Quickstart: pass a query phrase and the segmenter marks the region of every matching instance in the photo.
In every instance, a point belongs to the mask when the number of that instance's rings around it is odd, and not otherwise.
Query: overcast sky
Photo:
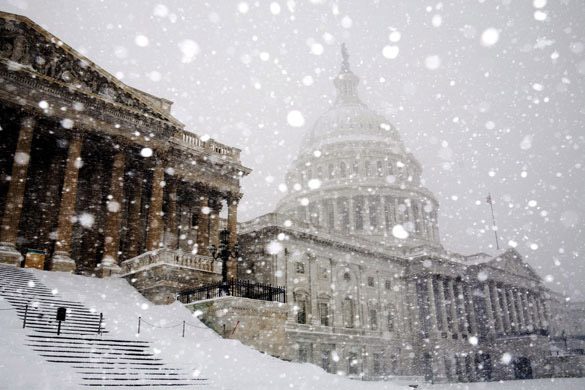
[[[353,71],[361,78],[360,93],[362,100],[397,126],[407,147],[422,162],[425,185],[435,193],[440,204],[440,227],[443,246],[467,255],[479,251],[495,254],[486,195],[491,191],[503,246],[514,245],[544,278],[547,286],[585,300],[585,190],[585,1],[577,0],[547,1],[543,0],[371,1],[245,1],[66,1],[0,0],[0,9],[27,16],[131,86],[174,101],[173,113],[191,130],[243,149],[242,160],[253,172],[243,183],[244,200],[239,213],[244,220],[272,211],[281,194],[278,189],[306,131],[329,106],[336,92],[331,81],[340,65],[339,43],[346,42]],[[292,110],[300,110],[305,120],[304,127],[290,127],[286,115]]]

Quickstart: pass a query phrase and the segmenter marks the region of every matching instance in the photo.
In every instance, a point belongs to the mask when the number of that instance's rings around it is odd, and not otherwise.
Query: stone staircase
[[[73,368],[82,378],[80,386],[124,389],[124,388],[147,387],[155,389],[164,389],[178,387],[188,389],[209,385],[207,378],[194,377],[184,369],[170,367],[152,353],[150,341],[124,340],[107,337],[108,330],[103,327],[104,320],[101,315],[88,309],[82,303],[59,299],[57,290],[51,290],[36,279],[32,273],[9,265],[0,264],[0,296],[14,307],[18,316],[23,322],[26,313],[26,327],[29,331],[25,344],[34,350],[50,364],[66,364]],[[60,335],[57,334],[56,312],[59,307],[67,307],[67,318],[61,325]]]

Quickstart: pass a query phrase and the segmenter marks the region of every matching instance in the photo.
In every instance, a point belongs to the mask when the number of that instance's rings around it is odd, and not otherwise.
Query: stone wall
[[[285,325],[289,308],[288,304],[256,300],[245,298],[227,296],[193,303],[186,305],[191,311],[202,311],[200,319],[207,325],[223,337],[240,340],[244,344],[276,357],[287,357],[289,346],[286,340]]]

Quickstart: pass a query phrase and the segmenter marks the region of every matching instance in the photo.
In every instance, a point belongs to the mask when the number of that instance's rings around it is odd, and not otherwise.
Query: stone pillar
[[[382,232],[384,232],[384,236],[385,234],[388,230],[386,207],[385,196],[380,196],[379,199],[380,199],[379,206],[380,207],[379,214],[381,218],[380,226],[382,227]]]
[[[458,321],[457,310],[457,306],[459,299],[456,299],[456,297],[453,278],[448,278],[447,282],[448,286],[448,293],[449,299],[451,303],[450,308],[451,308],[452,330],[453,333],[459,333]]]
[[[128,212],[128,225],[127,252],[126,257],[129,259],[138,256],[141,249],[141,243],[143,242],[144,232],[141,213],[142,207],[143,176],[141,172],[136,172],[133,189],[133,196],[129,203]]]
[[[151,195],[148,216],[148,224],[146,242],[146,250],[151,251],[159,249],[161,245],[161,240],[163,227],[162,210],[164,191],[164,168],[161,161],[158,161],[153,168],[152,182],[151,187]]]
[[[434,288],[434,279],[433,275],[429,275],[427,279],[427,286],[429,302],[430,307],[429,310],[431,317],[431,321],[432,327],[438,334],[439,328],[437,314],[435,299]]]
[[[340,217],[338,207],[338,198],[334,198],[332,199],[331,199],[333,218],[333,226],[330,227],[331,230],[336,231],[340,230],[339,225],[340,227]]]
[[[197,227],[197,240],[198,254],[205,256],[209,256],[209,252],[208,248],[209,244],[209,215],[211,210],[209,206],[209,198],[206,193],[202,193],[200,197],[199,209],[199,213]]]
[[[509,307],[511,317],[512,325],[513,332],[517,332],[520,330],[520,326],[518,317],[516,309],[516,304],[513,291],[509,289],[505,289],[505,294],[507,294],[508,307]]]
[[[461,312],[463,327],[463,331],[464,333],[468,333],[469,326],[467,318],[466,301],[465,294],[463,288],[462,282],[458,282],[457,285],[458,295],[461,296],[460,301]]]
[[[363,204],[364,209],[363,212],[363,228],[364,232],[372,233],[370,232],[372,232],[371,227],[372,229],[370,218],[370,205],[369,196],[366,195],[362,197],[364,201]]]
[[[309,282],[310,305],[311,320],[308,324],[316,325],[320,325],[320,319],[317,296],[318,290],[318,280],[319,276],[317,260],[316,258],[310,255],[308,258],[308,276]]]
[[[492,300],[494,311],[496,323],[496,328],[497,332],[501,334],[504,333],[503,315],[501,309],[499,297],[497,291],[497,287],[495,281],[490,284],[490,289],[492,296]]]
[[[58,271],[71,272],[75,270],[76,266],[75,262],[70,256],[71,252],[73,221],[75,214],[76,208],[78,177],[78,173],[81,166],[81,159],[82,139],[79,134],[75,134],[70,141],[61,196],[61,200],[59,212],[56,249],[51,262],[51,270]]]
[[[120,273],[120,268],[118,265],[118,257],[121,223],[121,214],[123,210],[124,192],[123,193],[125,177],[124,175],[125,167],[125,154],[121,151],[117,151],[114,157],[112,168],[112,173],[110,190],[108,198],[105,226],[105,232],[103,256],[100,264],[96,270],[96,274],[101,277],[107,276]]]
[[[34,122],[33,118],[24,118],[21,123],[19,134],[12,167],[11,178],[6,196],[6,201],[0,234],[0,263],[5,263],[19,266],[23,258],[19,251],[16,250],[16,244],[21,214],[24,201],[24,195],[26,186],[33,134]]]
[[[547,327],[547,322],[544,313],[544,307],[542,303],[541,298],[542,297],[538,296],[536,298],[536,304],[538,313],[539,321],[540,324],[542,329],[546,329]]]
[[[495,321],[492,302],[491,301],[491,295],[490,291],[489,282],[484,283],[484,293],[486,310],[488,318],[489,334],[494,335],[495,333]]]
[[[534,327],[534,329],[539,329],[540,327],[539,318],[538,316],[536,302],[534,296],[532,292],[528,292],[528,296],[529,308],[531,314],[532,320]]]
[[[219,248],[220,241],[219,237],[220,223],[220,219],[219,221],[222,205],[219,199],[214,198],[210,206],[211,211],[209,215],[210,223],[209,221],[210,230],[209,234],[210,236],[209,240],[210,244],[216,246],[214,247]]]
[[[505,289],[503,285],[500,290],[502,291],[501,297],[503,309],[504,328],[506,334],[511,334],[511,327],[510,320],[509,307]]]
[[[514,291],[515,298],[514,300],[517,306],[517,312],[519,320],[519,331],[523,331],[527,329],[527,323],[524,315],[523,304],[521,297],[521,294],[519,290]]]
[[[348,205],[348,210],[349,228],[349,232],[353,233],[355,230],[355,224],[354,205],[354,201],[353,199],[350,195],[347,199]]]
[[[228,209],[228,215],[227,224],[229,232],[229,246],[232,250],[238,242],[237,227],[237,209],[239,200],[239,196],[232,196],[227,197]],[[228,278],[237,278],[237,259],[231,259],[228,265]]]
[[[464,283],[463,287],[464,295],[464,299],[467,304],[470,319],[471,323],[471,333],[478,336],[478,328],[477,317],[474,304],[473,297],[470,286]]]
[[[444,281],[442,276],[438,276],[437,281],[439,300],[439,304],[442,326],[442,330],[445,332],[449,332],[449,328],[447,312],[446,308],[445,295],[444,287],[445,287]]]
[[[178,244],[177,212],[177,191],[178,181],[176,178],[172,178],[168,184],[168,208],[166,224],[165,229],[165,238],[164,242],[166,246],[172,249],[176,249]]]
[[[526,327],[526,331],[527,329],[530,333],[534,328],[533,319],[530,312],[528,305],[528,301],[526,293],[526,291],[521,290],[519,295],[520,297],[521,305],[524,316],[525,323]]]

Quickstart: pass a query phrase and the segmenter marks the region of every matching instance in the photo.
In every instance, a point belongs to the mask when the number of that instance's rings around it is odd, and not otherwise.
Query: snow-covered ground
[[[169,364],[186,368],[196,375],[210,379],[212,388],[227,389],[273,390],[296,389],[351,390],[358,389],[408,389],[407,383],[375,382],[361,382],[326,373],[315,365],[285,362],[271,357],[243,345],[239,341],[223,339],[204,325],[179,303],[166,306],[153,306],[123,279],[98,279],[53,272],[29,270],[48,287],[57,290],[59,296],[67,300],[82,302],[88,307],[104,313],[106,320],[107,337],[153,341],[153,350]],[[1,310],[10,308],[9,302],[0,299],[0,389],[50,389],[71,390],[79,388],[80,379],[72,369],[47,363],[25,345],[25,331],[14,310]],[[462,384],[445,384],[439,385],[419,384],[419,389],[445,390],[474,390],[489,389],[540,390],[544,389],[585,390],[585,378]],[[142,318],[140,334],[137,334],[138,317]],[[182,322],[186,323],[184,339],[182,335]]]

